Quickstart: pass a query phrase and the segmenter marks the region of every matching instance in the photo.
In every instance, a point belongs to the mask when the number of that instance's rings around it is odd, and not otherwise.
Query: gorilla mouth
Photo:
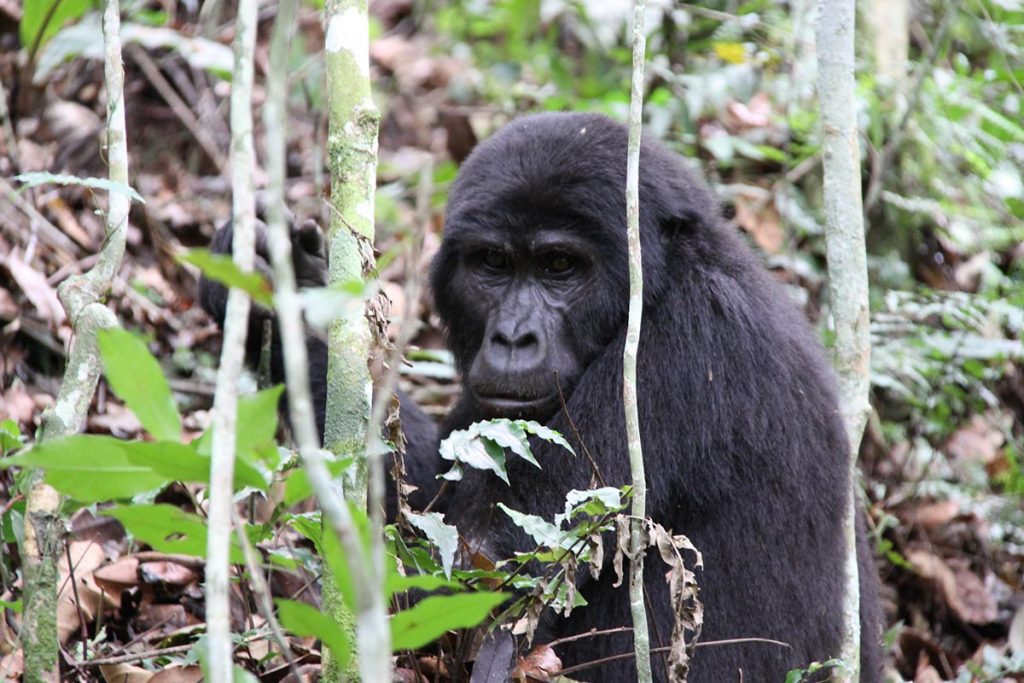
[[[557,403],[557,394],[551,394],[539,397],[514,394],[485,394],[477,393],[477,400],[483,410],[491,417],[523,418],[532,419],[549,417]]]

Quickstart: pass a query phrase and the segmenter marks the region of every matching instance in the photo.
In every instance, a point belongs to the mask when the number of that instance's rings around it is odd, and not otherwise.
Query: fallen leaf
[[[150,681],[155,677],[155,673],[140,667],[124,663],[122,664],[103,665],[99,667],[101,673],[104,679],[108,683],[146,683]]]
[[[921,550],[910,550],[905,557],[919,576],[934,583],[940,595],[954,614],[964,622],[974,624],[988,624],[997,618],[997,604],[978,576],[965,568],[955,570],[939,557]]]
[[[549,645],[537,645],[526,656],[520,658],[511,678],[518,683],[532,683],[536,682],[545,683],[551,681],[553,676],[561,672],[562,668],[562,662]]]
[[[199,683],[202,679],[202,671],[200,666],[194,665],[189,666],[176,666],[166,667],[150,679],[148,683]]]
[[[108,595],[96,584],[92,573],[106,560],[102,548],[91,541],[77,541],[71,543],[69,551],[71,562],[70,569],[65,553],[61,556],[57,616],[58,641],[63,644],[73,635],[79,632],[83,618],[87,624],[92,622],[103,605],[115,606],[119,605],[119,596]]]
[[[66,318],[64,310],[57,296],[56,290],[50,286],[44,274],[12,254],[6,259],[5,264],[18,286],[35,308],[41,319],[57,325],[63,323]]]

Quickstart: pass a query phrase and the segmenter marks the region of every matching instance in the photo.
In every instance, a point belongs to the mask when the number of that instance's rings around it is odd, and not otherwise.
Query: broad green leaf
[[[575,452],[566,439],[557,431],[533,421],[519,420],[515,423],[523,428],[526,432],[537,437],[561,446],[574,455]]]
[[[356,608],[355,588],[349,566],[349,560],[333,530],[325,527],[321,532],[317,547],[326,566],[336,585],[344,603],[352,610]],[[366,556],[364,552],[364,560]]]
[[[508,597],[506,593],[475,592],[441,596],[434,596],[426,598],[410,609],[398,613],[391,619],[392,645],[393,650],[412,650],[428,644],[449,630],[472,627],[477,625],[487,617],[491,611]]]
[[[239,288],[248,293],[253,300],[269,308],[273,307],[272,288],[259,272],[245,273],[236,266],[230,256],[219,254],[214,254],[205,249],[192,249],[178,256],[179,260],[193,265],[199,268],[205,276],[226,286]]]
[[[541,467],[533,455],[528,442],[525,429],[517,422],[502,420],[485,421],[471,425],[470,430],[474,431],[482,437],[492,440],[500,447],[509,449],[515,454],[539,468]]]
[[[133,201],[144,204],[145,200],[135,189],[124,183],[110,180],[106,178],[82,177],[64,174],[55,174],[47,172],[32,172],[16,175],[14,179],[24,183],[28,187],[53,184],[60,185],[75,185],[93,189],[103,190],[109,193],[117,193],[125,195]]]
[[[555,516],[554,522],[559,525],[579,515],[584,515],[595,517],[609,513],[615,513],[621,511],[625,505],[624,494],[623,490],[615,487],[601,487],[596,489],[584,490],[571,490],[566,496],[564,512]]]
[[[64,24],[81,16],[89,9],[92,4],[89,0],[28,0],[20,4],[24,11],[18,28],[22,46],[31,49],[42,46],[51,37],[59,31]]]
[[[256,447],[274,441],[278,426],[278,407],[285,385],[277,385],[239,398],[237,418],[236,449],[240,456],[251,458]]]
[[[345,632],[331,615],[308,604],[278,597],[275,601],[281,623],[292,633],[301,637],[313,636],[319,639],[328,646],[336,659],[339,667],[344,668],[351,654],[351,645]]]
[[[551,548],[559,548],[565,539],[571,537],[557,526],[548,522],[541,517],[534,515],[522,513],[509,508],[502,503],[498,503],[499,507],[510,517],[515,524],[529,534],[539,546]]]
[[[414,589],[429,592],[435,591],[443,588],[451,590],[461,590],[465,587],[461,583],[447,579],[441,576],[432,574],[416,574],[404,576],[392,571],[388,577],[386,585],[386,594],[391,596],[395,593]]]
[[[0,462],[0,468],[12,465],[45,469],[45,480],[58,491],[80,502],[98,502],[124,498],[164,487],[172,480],[132,460],[132,453],[152,449],[154,457],[173,457],[178,448],[188,447],[172,442],[127,442],[109,436],[89,435],[75,435],[70,437],[38,443],[29,450]]]
[[[427,539],[438,548],[441,558],[445,576],[450,579],[454,558],[458,545],[458,532],[457,527],[444,523],[444,514],[434,512],[420,514],[414,513],[407,516],[407,520],[426,535]]]
[[[168,553],[176,553],[198,557],[205,557],[207,549],[207,529],[205,520],[197,515],[185,512],[176,506],[164,504],[152,504],[150,505],[127,505],[102,510],[101,514],[113,517],[121,522],[124,526],[136,539],[149,545],[155,550]],[[230,562],[240,564],[244,562],[244,556],[234,537],[231,544]]]
[[[236,452],[251,462],[258,462],[260,459],[254,455],[263,445],[273,443],[276,435],[278,422],[277,405],[285,386],[277,385],[257,392],[239,397],[236,422]],[[206,430],[194,444],[195,450],[202,455],[210,456],[212,446],[212,428]]]
[[[190,446],[173,442],[132,442],[127,452],[131,463],[146,467],[170,480],[186,482],[205,483],[210,482],[210,457],[198,453]],[[268,482],[253,466],[243,459],[236,459],[234,466],[234,490],[247,486],[263,491],[267,490]]]
[[[492,471],[507,484],[509,483],[506,467],[504,450],[490,439],[482,438],[476,433],[471,425],[470,429],[453,431],[440,445],[440,453],[443,458],[468,465],[476,469]]]
[[[304,469],[300,467],[290,471],[285,482],[283,505],[288,507],[313,496],[313,490]],[[323,450],[326,466],[333,477],[337,478],[353,464],[354,458],[350,457],[333,460],[328,459],[334,455]]]
[[[170,388],[156,359],[151,355],[143,342],[131,333],[120,329],[105,329],[98,332],[98,343],[108,383],[140,421],[147,432],[157,440],[172,441],[180,440],[181,434],[180,417]]]

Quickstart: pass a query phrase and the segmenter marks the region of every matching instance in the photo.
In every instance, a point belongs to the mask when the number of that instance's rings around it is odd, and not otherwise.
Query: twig
[[[244,360],[250,305],[248,294],[233,287],[229,292],[224,324],[224,333],[214,401],[213,438],[210,471],[206,579],[205,589],[209,680],[221,683],[232,680],[233,662],[230,613],[230,553],[232,529],[233,486],[238,394],[236,384]],[[234,263],[244,272],[253,272],[254,262],[256,207],[252,175],[255,164],[252,105],[251,99],[254,76],[253,56],[257,29],[257,0],[238,0],[234,49],[234,69],[230,99],[233,242],[232,247]]]
[[[38,230],[42,238],[53,248],[60,253],[64,254],[70,261],[80,258],[83,253],[82,247],[76,243],[45,217],[28,201],[3,178],[0,178],[0,192],[26,216]]]
[[[566,401],[560,383],[557,372],[556,371],[555,376],[556,385],[562,410],[574,434],[591,466],[592,472],[599,483],[604,488],[607,484],[599,467],[595,459],[583,439],[578,429],[576,424],[568,410]]]
[[[625,191],[629,276],[629,300],[626,336],[623,352],[623,398],[627,445],[633,489],[629,541],[629,600],[634,632],[633,642],[638,683],[651,683],[650,637],[644,600],[644,560],[645,542],[642,525],[646,515],[646,483],[638,409],[637,378],[638,351],[643,311],[643,281],[639,213],[639,165],[643,103],[646,36],[644,32],[646,0],[634,0],[632,26],[632,67]]]
[[[101,658],[85,661],[78,661],[74,662],[74,666],[79,667],[94,667],[134,662],[140,661],[189,652],[195,646],[192,644],[186,644],[142,652]]]
[[[695,646],[700,647],[720,646],[747,643],[762,643],[791,648],[790,644],[780,641],[764,638],[737,638],[723,640],[698,642]],[[558,672],[562,677],[578,671],[598,666],[614,661],[634,657],[634,652],[626,652],[594,660],[565,668]],[[671,646],[651,648],[651,653],[658,653],[671,651]]]
[[[302,683],[305,679],[299,670],[289,643],[274,612],[274,607],[270,589],[261,569],[255,550],[245,530],[245,524],[238,516],[236,511],[232,509],[232,515],[237,535],[243,551],[246,567],[250,575],[253,592],[257,596],[261,614],[267,622],[273,638],[277,643],[293,677],[297,683]]]
[[[64,546],[66,559],[68,566],[68,580],[71,586],[77,616],[79,623],[81,633],[83,657],[88,658],[88,640],[87,621],[82,611],[80,598],[74,574],[75,565],[72,560],[70,545],[64,538]]]
[[[130,201],[126,194],[112,191],[109,196],[106,239],[96,266],[87,275],[71,277],[58,288],[58,295],[76,334],[55,406],[44,413],[40,441],[50,440],[77,432],[85,420],[101,370],[97,341],[98,330],[117,326],[116,317],[101,301],[120,266],[124,251]],[[22,559],[24,608],[21,636],[24,654],[24,670],[37,680],[59,677],[58,650],[55,618],[57,594],[51,581],[58,568],[64,527],[59,511],[61,498],[57,491],[43,481],[37,469],[31,473],[23,489],[28,491],[25,509]],[[120,9],[118,0],[107,0],[103,11],[104,77],[107,93],[107,150],[110,180],[119,183],[128,184],[128,163],[124,109],[124,79],[120,41]]]

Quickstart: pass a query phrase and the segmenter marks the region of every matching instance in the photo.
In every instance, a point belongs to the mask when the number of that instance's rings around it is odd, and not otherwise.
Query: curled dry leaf
[[[666,577],[670,591],[670,597],[676,617],[671,637],[671,647],[668,660],[670,682],[685,682],[694,647],[703,627],[703,605],[699,599],[699,591],[694,572],[687,568],[682,555],[683,550],[695,554],[695,567],[703,567],[702,556],[686,536],[672,534],[660,525],[647,521],[650,527],[648,533],[652,543],[658,548],[661,558],[669,567]],[[692,636],[687,640],[687,631]]]
[[[1008,637],[1008,644],[1011,650],[1016,654],[1024,653],[1024,605],[1018,607],[1010,625]]]
[[[99,667],[104,680],[108,683],[149,683],[155,676],[154,672],[145,669],[141,667],[126,663],[118,664],[103,665]]]
[[[123,557],[110,564],[98,568],[93,572],[93,577],[99,587],[103,590],[105,594],[111,596],[111,600],[119,606],[121,592],[139,585],[139,577],[138,573],[139,561],[133,557]]]
[[[945,500],[925,504],[907,509],[900,515],[907,524],[918,526],[929,532],[944,526],[953,520],[960,513],[960,504],[951,500]]]
[[[78,541],[70,544],[71,569],[69,569],[66,554],[61,557],[58,604],[57,609],[57,625],[59,641],[64,644],[71,636],[79,631],[82,622],[79,617],[89,623],[94,619],[103,605],[113,606],[118,602],[115,597],[107,594],[99,588],[93,577],[93,573],[105,560],[104,554],[100,546],[88,541]],[[70,579],[73,575],[74,585]]]
[[[997,604],[979,577],[965,568],[953,569],[942,559],[930,553],[920,550],[912,550],[907,553],[907,559],[919,576],[934,583],[940,595],[954,614],[965,623],[976,624],[988,624],[997,618]]]
[[[549,645],[537,645],[524,657],[519,658],[517,665],[512,674],[511,679],[517,683],[547,683],[562,670],[562,662]]]
[[[192,569],[175,562],[167,561],[156,561],[142,563],[139,568],[140,576],[145,583],[158,583],[170,586],[186,586],[198,581],[199,577],[198,573]]]

